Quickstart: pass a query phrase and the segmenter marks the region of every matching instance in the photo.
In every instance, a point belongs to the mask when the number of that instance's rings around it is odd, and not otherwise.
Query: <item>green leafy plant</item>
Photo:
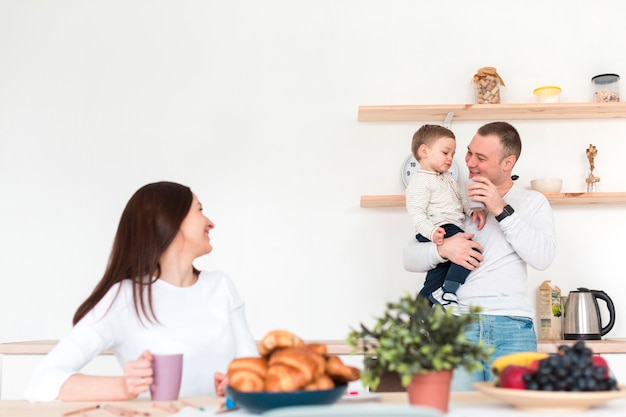
[[[451,370],[462,367],[469,372],[482,369],[482,361],[488,361],[493,352],[493,348],[485,348],[482,342],[475,344],[469,342],[464,335],[464,331],[467,326],[480,320],[481,307],[471,306],[469,314],[456,316],[449,310],[445,310],[437,306],[433,307],[425,297],[413,297],[407,292],[396,302],[388,303],[383,316],[376,319],[374,326],[369,328],[361,323],[360,330],[351,329],[346,342],[353,347],[352,353],[356,353],[360,347],[364,353],[364,368],[361,378],[364,385],[373,389],[377,388],[384,371],[397,372],[400,376],[402,385],[406,387],[416,373],[425,373],[430,371]]]

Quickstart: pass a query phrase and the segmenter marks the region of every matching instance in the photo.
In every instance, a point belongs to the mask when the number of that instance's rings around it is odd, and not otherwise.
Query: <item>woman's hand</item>
[[[127,362],[124,367],[124,374],[123,378],[124,384],[124,388],[130,399],[134,398],[143,393],[148,391],[153,381],[153,377],[152,362],[153,358],[151,353],[146,350],[140,356],[137,360]]]
[[[448,260],[469,270],[472,270],[479,266],[483,259],[481,253],[483,249],[481,245],[471,239],[475,236],[473,234],[465,233],[458,233],[453,236],[446,238],[441,246],[437,246],[440,256]]]
[[[225,396],[225,392],[226,386],[227,386],[229,381],[227,375],[224,374],[219,372],[215,372],[214,377],[214,383],[216,395],[221,396]]]
[[[77,373],[70,376],[62,385],[57,399],[61,401],[122,401],[134,399],[139,395],[149,390],[149,388],[153,381],[152,360],[152,354],[148,351],[144,351],[137,360],[131,361],[125,364],[124,369],[124,374],[121,376],[102,376],[88,375]]]

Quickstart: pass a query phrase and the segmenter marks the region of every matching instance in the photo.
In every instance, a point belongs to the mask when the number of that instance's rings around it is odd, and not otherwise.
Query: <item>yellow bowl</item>
[[[557,86],[545,86],[536,88],[533,92],[538,102],[551,103],[549,102],[555,103],[560,101],[561,88]]]

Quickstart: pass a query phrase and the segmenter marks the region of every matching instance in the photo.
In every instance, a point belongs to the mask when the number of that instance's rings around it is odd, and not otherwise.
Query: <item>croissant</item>
[[[326,356],[325,356],[309,351],[309,354],[312,359],[316,362],[316,370],[314,373],[314,379],[320,377],[326,373]]]
[[[301,370],[285,364],[274,364],[268,368],[267,377],[265,381],[265,390],[271,392],[280,392],[293,391],[301,389],[310,381],[307,377]]]
[[[328,354],[327,345],[320,343],[305,344],[303,340],[292,333],[285,330],[274,330],[266,335],[259,344],[258,350],[261,357],[250,357],[233,359],[227,369],[230,387],[240,391],[251,392],[265,391],[274,392],[284,392],[300,390],[323,390],[332,389],[336,385],[343,384],[360,379],[360,369],[345,365],[338,356]]]
[[[268,356],[276,350],[288,347],[297,347],[304,346],[304,341],[294,334],[285,330],[275,330],[268,333],[261,341],[258,347],[259,354],[262,356]]]
[[[239,371],[229,376],[229,385],[236,390],[244,392],[259,392],[264,390],[265,384],[265,379],[262,378],[257,374],[253,372],[244,370]]]
[[[234,389],[245,392],[263,391],[265,385],[265,381],[267,373],[267,362],[266,358],[249,357],[244,358],[237,358],[230,362],[227,372],[229,379],[229,383]]]
[[[304,386],[303,390],[326,390],[331,389],[335,387],[333,380],[329,376],[325,374],[312,381],[308,384]]]
[[[228,366],[227,373],[229,374],[237,372],[242,370],[254,372],[262,378],[265,378],[267,370],[268,363],[266,358],[256,357],[243,357],[232,360]]]
[[[325,367],[323,364],[323,358],[317,354],[321,361],[315,359],[316,354],[305,348],[284,348],[273,353],[268,360],[268,365],[270,369],[273,366],[278,364],[290,366],[296,369],[303,374],[306,380],[305,384],[320,376],[324,373]]]
[[[324,356],[328,354],[328,349],[326,344],[320,343],[310,343],[305,345],[306,348],[319,355]]]
[[[334,355],[329,355],[326,360],[326,372],[333,381],[338,384],[344,384],[353,381],[360,379],[360,371],[358,368],[350,366],[344,364],[338,356]]]

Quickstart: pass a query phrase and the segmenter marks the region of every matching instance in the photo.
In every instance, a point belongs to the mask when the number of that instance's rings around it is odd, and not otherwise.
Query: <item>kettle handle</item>
[[[606,335],[613,327],[615,323],[615,310],[614,305],[611,299],[604,291],[598,290],[590,290],[594,298],[603,300],[605,302],[609,312],[609,322],[606,326],[601,328],[601,336]]]

